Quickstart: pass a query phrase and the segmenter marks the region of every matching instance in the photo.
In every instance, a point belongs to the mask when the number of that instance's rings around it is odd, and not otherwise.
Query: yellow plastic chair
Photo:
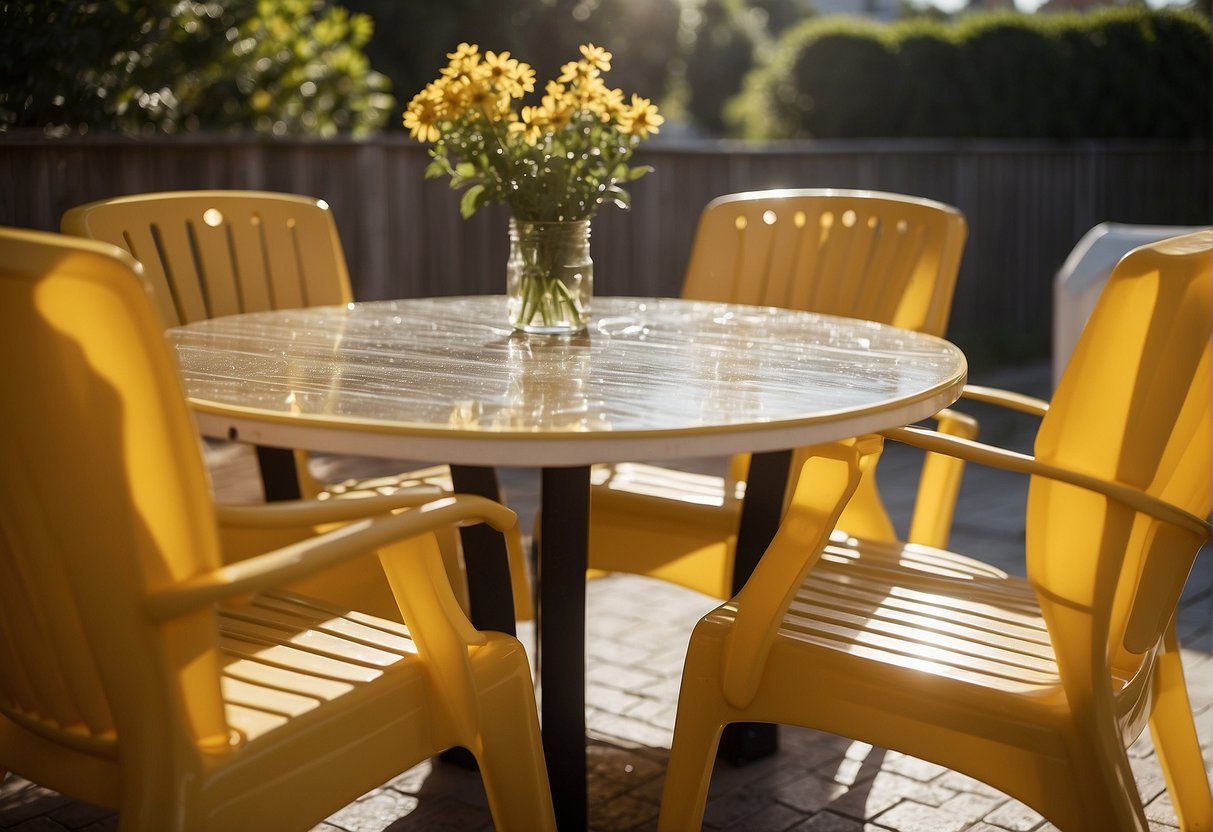
[[[682,293],[685,298],[774,306],[863,318],[937,335],[945,331],[967,230],[963,215],[953,207],[916,197],[865,191],[816,189],[759,191],[725,196],[708,203],[700,218]],[[749,457],[744,455],[731,459],[728,476],[682,472],[640,462],[594,468],[589,563],[594,569],[644,574],[674,582],[722,599],[731,596],[736,542]],[[924,460],[909,541],[946,546],[963,466],[960,462],[929,453]],[[839,524],[866,537],[894,540],[897,536],[877,490],[875,472],[879,454],[863,456],[864,475]],[[940,431],[975,438],[978,426],[971,417],[948,410],[938,415]],[[792,471],[804,460],[795,456]]]
[[[306,829],[420,761],[450,746],[466,746],[478,759],[497,829],[555,829],[528,662],[521,644],[510,636],[473,630],[452,593],[432,532],[453,524],[486,522],[503,531],[516,522],[512,511],[480,497],[448,496],[399,512],[409,501],[399,496],[214,507],[191,416],[136,260],[108,244],[37,232],[0,229],[0,347],[8,358],[0,370],[6,401],[0,419],[0,780],[7,770],[81,800],[117,810],[122,830]],[[395,541],[383,565],[408,626],[276,591],[280,584]],[[218,526],[295,526],[340,523],[337,529],[227,566],[221,565]]]
[[[164,327],[236,313],[348,303],[353,299],[345,258],[332,213],[325,202],[310,197],[258,191],[186,191],[141,194],[112,198],[79,206],[66,212],[60,225],[65,233],[105,241],[126,249],[143,264]],[[302,496],[356,498],[408,488],[452,491],[449,469],[444,465],[366,480],[321,483],[311,474],[308,454],[296,451],[296,466]],[[339,571],[315,579],[303,589],[344,603],[354,598],[390,617],[395,607],[373,564],[346,563]],[[516,554],[510,562],[515,610],[519,619],[532,618],[532,603],[525,556]],[[449,571],[462,597],[465,592],[462,551],[457,533],[446,529],[440,536]],[[264,532],[251,536],[254,551],[270,542]],[[224,546],[230,554],[248,549],[245,539]],[[520,533],[516,528],[510,552],[522,553]]]
[[[1148,830],[1126,748],[1148,725],[1183,830],[1209,830],[1213,824],[1213,804],[1184,682],[1174,625],[1178,599],[1197,552],[1209,536],[1212,466],[1213,229],[1136,249],[1117,265],[1050,404],[1007,395],[1009,406],[1042,414],[1033,457],[917,428],[897,428],[886,435],[929,449],[1031,476],[1026,519],[1026,579],[1009,576],[978,560],[926,546],[866,541],[836,533],[822,551],[824,511],[808,469],[778,534],[742,592],[698,623],[688,648],[659,829],[680,832],[700,828],[716,744],[723,725],[735,721],[798,724],[897,750],[975,777],[1032,807],[1064,830]],[[982,390],[985,401],[1001,398],[997,391]]]

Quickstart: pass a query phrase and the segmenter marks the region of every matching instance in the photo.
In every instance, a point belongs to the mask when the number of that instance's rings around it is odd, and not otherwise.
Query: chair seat
[[[291,593],[262,593],[245,604],[224,608],[219,618],[220,646],[224,664],[221,686],[228,723],[248,743],[325,703],[352,695],[387,675],[415,674],[417,684],[424,684],[424,670],[416,657],[417,649],[405,625],[370,615],[329,606],[313,599]]]
[[[598,487],[594,493],[595,500],[610,500],[627,495],[639,495],[719,508],[725,505],[725,479],[721,476],[678,470],[645,463],[621,463],[613,465],[594,465],[591,472],[591,484]],[[737,483],[734,500],[744,499],[745,482]],[[651,503],[645,501],[643,505],[651,511]]]
[[[1014,693],[1042,695],[1059,690],[1060,678],[1046,626],[1033,590],[1026,580],[1008,575],[984,563],[951,552],[919,546],[862,541],[835,533],[821,558],[804,581],[786,613],[777,638],[888,665],[893,675],[911,670]]]

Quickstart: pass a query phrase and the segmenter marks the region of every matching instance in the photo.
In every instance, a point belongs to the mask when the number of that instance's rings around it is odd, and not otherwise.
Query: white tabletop
[[[513,333],[507,323],[504,296],[372,302],[231,316],[198,322],[168,331],[203,434],[268,445],[468,465],[547,466],[716,455],[791,448],[925,419],[955,400],[967,376],[963,353],[945,340],[874,323],[787,310],[668,299],[596,297],[589,334],[566,339]]]

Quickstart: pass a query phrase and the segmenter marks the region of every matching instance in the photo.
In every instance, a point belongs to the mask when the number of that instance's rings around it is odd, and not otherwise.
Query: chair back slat
[[[352,299],[347,268],[331,211],[323,201],[293,195],[251,191],[185,191],[134,195],[95,202],[72,209],[63,217],[63,231],[123,246],[145,265],[167,326],[235,313],[345,303]]]
[[[964,218],[955,208],[928,200],[892,194],[828,189],[766,191],[731,195],[712,201],[702,213],[682,293],[687,298],[787,307],[875,320],[938,335],[944,334],[967,229]]]

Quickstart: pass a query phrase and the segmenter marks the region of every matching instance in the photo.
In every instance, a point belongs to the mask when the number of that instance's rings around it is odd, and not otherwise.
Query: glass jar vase
[[[539,222],[522,221],[511,217],[509,228],[510,250],[507,265],[507,306],[509,321],[515,329],[534,334],[569,334],[584,331],[588,325],[592,301],[593,267],[589,249],[590,220]]]

